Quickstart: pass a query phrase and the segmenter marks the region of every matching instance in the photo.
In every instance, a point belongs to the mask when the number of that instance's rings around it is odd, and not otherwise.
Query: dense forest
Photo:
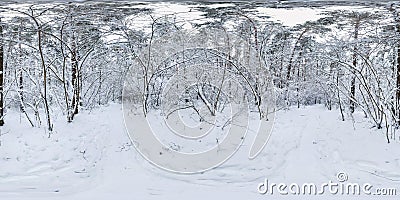
[[[169,77],[168,73],[175,73],[148,64],[150,57],[162,57],[161,53],[152,50],[166,38],[176,37],[178,33],[198,31],[222,30],[245,42],[244,48],[251,48],[255,53],[247,54],[257,58],[260,65],[255,67],[253,62],[233,69],[230,62],[222,62],[216,58],[208,58],[232,74],[231,79],[240,74],[249,85],[251,101],[260,108],[269,80],[273,83],[273,92],[278,110],[323,103],[328,110],[337,110],[341,120],[352,120],[352,114],[357,110],[361,110],[374,128],[385,130],[387,141],[396,140],[396,131],[400,125],[400,3],[374,3],[365,9],[362,3],[353,5],[361,7],[353,10],[340,9],[324,10],[318,19],[293,26],[287,26],[259,13],[262,8],[278,8],[291,9],[292,4],[272,3],[242,3],[231,6],[217,7],[195,2],[179,3],[187,8],[171,14],[154,13],[154,7],[135,2],[88,2],[83,3],[3,4],[0,8],[1,23],[0,68],[1,97],[0,102],[0,126],[7,122],[7,110],[18,110],[24,117],[25,122],[34,127],[45,126],[50,133],[55,129],[52,122],[55,114],[62,113],[66,121],[72,122],[82,109],[90,109],[113,102],[122,102],[124,81],[129,71],[136,73],[139,86],[136,91],[139,97],[136,103],[143,103],[146,113],[148,109],[157,108],[160,91],[156,89],[158,79]],[[199,98],[208,105],[211,113],[215,112],[217,105],[209,102],[225,101],[222,97],[207,85],[193,89],[198,93],[193,94],[189,92],[187,98]],[[212,73],[208,73],[205,77],[224,81],[224,72],[217,69]],[[215,31],[212,36],[225,39],[224,32]],[[311,8],[320,8],[317,1],[306,5]],[[194,40],[201,44],[201,40],[193,35]],[[171,43],[171,49],[180,47]],[[199,52],[186,52],[193,55]],[[158,3],[165,6],[169,3]],[[169,47],[159,47],[164,50]],[[177,56],[176,60],[184,58]]]

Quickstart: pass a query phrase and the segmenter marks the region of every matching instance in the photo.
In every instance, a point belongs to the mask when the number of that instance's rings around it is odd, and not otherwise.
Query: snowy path
[[[107,107],[98,109],[90,113],[81,113],[72,124],[65,123],[63,118],[59,118],[56,125],[58,131],[48,139],[43,128],[28,128],[25,122],[19,123],[19,114],[10,114],[9,119],[14,121],[1,129],[0,164],[0,199],[25,199],[29,197],[35,199],[152,199],[213,199],[217,198],[238,199],[279,199],[280,195],[264,196],[257,193],[257,185],[266,178],[277,183],[299,183],[310,182],[319,183],[331,180],[336,181],[337,172],[346,172],[352,182],[368,182],[377,187],[397,187],[400,194],[400,145],[397,141],[386,145],[384,134],[374,129],[370,129],[362,116],[355,115],[355,130],[350,119],[344,122],[339,121],[339,113],[335,111],[327,111],[321,106],[315,106],[278,112],[273,134],[265,149],[255,160],[247,160],[247,154],[253,138],[247,138],[238,152],[226,163],[214,170],[194,175],[182,175],[165,172],[151,165],[138,154],[131,144],[125,130],[120,105],[114,104]],[[343,197],[328,195],[323,199],[343,199]],[[314,199],[309,196],[299,196],[300,199]]]

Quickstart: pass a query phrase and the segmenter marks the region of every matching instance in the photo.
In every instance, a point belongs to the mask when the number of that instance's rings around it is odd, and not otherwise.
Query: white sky
[[[259,7],[254,10],[254,17],[265,16],[269,16],[269,20],[277,22],[289,27],[302,24],[308,21],[315,21],[323,17],[325,11],[342,10],[373,11],[375,8],[365,8],[357,6],[330,6],[332,7],[320,8],[310,8],[300,7],[288,9],[282,8],[269,8]],[[176,16],[176,24],[182,26],[187,29],[191,29],[192,27],[191,23],[204,23],[208,21],[212,21],[214,19],[207,19],[202,15],[206,13],[196,9],[197,5],[188,5],[175,3],[161,2],[153,3],[141,5],[133,6],[135,8],[148,8],[153,9],[152,15],[155,19],[166,15],[170,15],[170,17]],[[131,16],[126,18],[126,21],[129,22],[129,27],[133,29],[142,30],[148,33],[152,31],[150,25],[152,21],[151,17],[146,12],[146,14]],[[236,5],[230,3],[212,4],[206,6],[212,8],[230,7]],[[108,41],[113,40],[120,40],[119,36],[109,35],[106,40]],[[226,28],[230,28],[234,26],[234,22],[225,23]]]
[[[373,8],[357,6],[329,6],[331,7],[317,8],[310,8],[300,7],[288,9],[282,8],[268,8],[260,7],[256,9],[258,11],[258,15],[269,16],[271,17],[270,20],[281,23],[284,25],[289,27],[297,25],[302,24],[308,21],[315,21],[325,16],[323,13],[327,11],[342,10],[350,11],[355,10],[359,12],[362,11],[367,11],[371,12],[377,10],[381,10],[381,8]]]
[[[206,7],[213,8],[229,7],[234,7],[235,5],[236,4],[228,3],[214,3],[216,4],[211,4]]]
[[[187,5],[172,3],[167,3],[163,2],[161,3],[154,3],[150,4],[133,6],[135,8],[148,8],[153,9],[152,15],[154,19],[168,15],[172,15],[176,16],[177,21],[177,25],[183,25],[183,27],[189,29],[193,27],[189,23],[204,23],[213,19],[207,19],[203,16],[204,12],[199,11],[195,9],[196,5]],[[151,24],[152,20],[148,13],[138,17],[136,15],[126,20],[132,19],[131,28],[135,28],[144,29],[145,32],[150,32],[148,25]]]
[[[288,9],[282,8],[269,8],[259,7],[255,9],[254,16],[269,16],[269,20],[277,22],[289,27],[302,24],[308,21],[315,21],[323,17],[324,11],[343,10],[372,11],[380,8],[365,8],[357,6],[330,6],[332,7],[320,8],[310,8],[300,7]],[[212,19],[207,19],[202,15],[206,13],[199,11],[195,8],[199,5],[188,5],[176,3],[160,2],[155,2],[146,4],[133,6],[135,8],[148,8],[153,9],[152,15],[155,19],[167,15],[176,16],[177,21],[177,25],[181,25],[185,28],[188,29],[192,28],[191,23],[204,23],[208,21],[212,21]],[[147,14],[143,14],[127,17],[126,19],[129,24],[130,28],[142,30],[146,32],[150,32],[150,25],[152,21],[151,17]],[[212,8],[231,7],[236,5],[230,3],[214,3],[206,6]],[[106,38],[107,41],[118,40],[120,36],[112,35],[108,35]],[[18,13],[13,12],[5,12],[7,13],[2,13],[3,17],[10,17]],[[26,4],[17,4],[9,6],[18,9],[27,5]],[[228,26],[232,26],[232,24],[225,24]]]
[[[195,9],[197,5],[188,5],[172,3],[160,2],[162,3],[154,3],[143,5],[138,5],[133,7],[138,8],[148,8],[153,9],[152,17],[156,18],[161,17],[167,15],[175,15],[178,22],[177,25],[181,24],[185,28],[189,29],[192,27],[189,23],[202,23],[213,20],[211,19],[206,19],[201,15],[206,14]],[[281,23],[287,26],[294,26],[298,24],[301,24],[307,21],[313,21],[317,20],[322,17],[322,10],[318,10],[307,8],[280,9],[274,8],[262,8],[260,7],[255,10],[258,11],[257,15],[270,16],[270,20],[276,21]],[[149,25],[152,20],[148,14],[145,14],[141,16],[136,16],[128,17],[127,20],[131,22],[131,28],[143,29],[146,32],[150,32]],[[230,7],[236,5],[229,3],[224,3],[220,4],[215,4],[207,5],[207,7],[213,8]]]
[[[323,17],[324,17],[324,11],[342,10],[373,11],[375,8],[368,8],[353,6],[331,6],[333,7],[321,8],[309,8],[301,7],[288,9],[280,8],[268,8],[260,7],[256,8],[256,15],[261,16],[267,16],[272,17],[268,20],[270,20],[281,23],[284,25],[289,27],[304,23],[308,21],[315,21]],[[172,14],[176,15],[177,19],[184,23],[184,28],[191,28],[190,22],[197,23],[202,23],[213,20],[211,19],[205,19],[202,15],[206,13],[196,10],[196,5],[188,5],[173,3],[162,2],[160,3],[154,3],[143,5],[133,6],[139,8],[149,8],[154,9],[153,16],[155,18],[163,16]],[[135,16],[133,25],[137,28],[141,27],[143,28],[145,24],[149,24],[151,20],[150,16],[144,15],[140,17]],[[231,7],[236,5],[230,3],[212,4],[206,6],[212,8]]]
[[[309,8],[304,8],[302,7],[290,9],[274,8],[266,8],[260,7],[256,9],[259,13],[260,14],[264,16],[270,16],[272,21],[280,22],[281,23],[286,26],[294,26],[296,25],[305,23],[307,21],[315,21],[324,16],[320,13],[322,13],[322,10],[318,10]]]

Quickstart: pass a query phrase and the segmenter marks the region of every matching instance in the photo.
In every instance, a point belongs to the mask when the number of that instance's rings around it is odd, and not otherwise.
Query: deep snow
[[[340,121],[339,111],[328,111],[321,105],[297,109],[283,110],[277,112],[274,128],[269,142],[260,155],[253,160],[247,158],[252,138],[246,138],[243,145],[235,155],[220,167],[200,174],[188,175],[177,174],[164,171],[148,163],[133,147],[126,132],[120,103],[111,105],[90,111],[84,111],[77,116],[73,123],[68,124],[62,115],[55,120],[55,131],[49,138],[45,128],[31,128],[20,113],[8,111],[6,125],[1,128],[0,165],[0,199],[69,199],[161,199],[279,199],[285,196],[277,194],[272,195],[262,195],[257,192],[257,187],[265,178],[274,183],[297,183],[312,182],[316,184],[331,181],[337,181],[336,174],[340,172],[346,172],[350,182],[362,184],[368,182],[376,188],[383,187],[397,188],[397,196],[400,192],[400,143],[395,141],[387,145],[383,130],[372,129],[361,113],[355,113],[354,121],[349,118],[344,122]],[[358,197],[326,194],[322,199],[345,199]],[[290,195],[285,198],[321,199],[321,196]],[[362,196],[362,199],[375,199],[371,196]]]

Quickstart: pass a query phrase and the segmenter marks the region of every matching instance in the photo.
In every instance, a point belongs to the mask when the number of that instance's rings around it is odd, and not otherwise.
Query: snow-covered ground
[[[247,159],[251,139],[247,138],[237,153],[220,167],[200,174],[188,175],[176,174],[164,171],[148,163],[132,146],[124,126],[121,105],[113,104],[90,111],[84,111],[78,115],[73,123],[68,124],[64,118],[60,117],[55,122],[55,131],[49,138],[45,128],[31,128],[17,112],[7,112],[7,125],[1,128],[0,165],[0,199],[72,199],[76,200],[81,199],[168,199],[276,199],[285,197],[279,194],[259,194],[256,187],[267,178],[270,182],[287,184],[311,182],[317,184],[337,180],[336,173],[345,172],[348,176],[348,182],[363,184],[370,183],[375,188],[397,188],[397,196],[400,192],[400,146],[398,142],[387,143],[383,132],[371,128],[361,113],[355,115],[354,120],[340,121],[338,111],[328,111],[322,106],[316,106],[278,111],[273,132],[268,144],[260,155],[253,160]],[[356,196],[325,194],[322,199],[345,199]],[[321,196],[289,195],[285,198],[321,199]],[[361,199],[374,199],[374,194],[368,197],[364,195]]]

